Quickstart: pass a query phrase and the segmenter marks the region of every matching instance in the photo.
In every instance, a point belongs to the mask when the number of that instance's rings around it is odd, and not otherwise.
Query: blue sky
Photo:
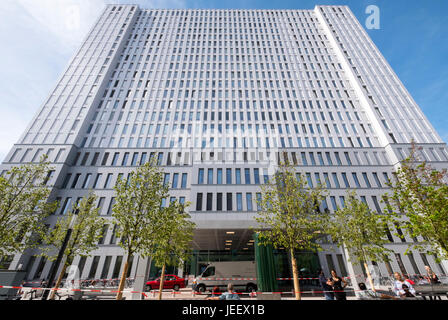
[[[0,7],[0,42],[2,46],[0,53],[0,161],[2,161],[11,148],[18,140],[55,85],[73,55],[106,3],[126,3],[139,4],[145,8],[187,8],[272,9],[312,9],[316,4],[329,5],[348,5],[363,26],[368,16],[365,12],[367,5],[377,5],[380,10],[380,30],[366,30],[444,141],[448,141],[448,53],[448,1],[442,0],[413,1],[409,0],[374,0],[318,1],[306,0],[284,1],[252,1],[248,0],[230,1],[201,0],[195,1],[173,0],[3,0]]]

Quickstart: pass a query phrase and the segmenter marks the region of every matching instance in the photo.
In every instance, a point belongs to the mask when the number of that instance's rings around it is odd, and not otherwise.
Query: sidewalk
[[[204,300],[211,294],[207,293],[197,294],[193,295],[193,290],[186,288],[179,290],[179,292],[174,293],[169,291],[164,291],[162,294],[162,300]],[[154,291],[152,292],[146,292],[147,297],[143,300],[158,300],[158,291]],[[325,300],[323,296],[302,296],[302,300]],[[255,298],[249,298],[247,294],[239,296],[241,300],[254,301],[262,301]],[[282,297],[281,300],[296,300],[292,295],[289,297]],[[347,300],[356,300],[356,297],[352,296],[347,296]]]

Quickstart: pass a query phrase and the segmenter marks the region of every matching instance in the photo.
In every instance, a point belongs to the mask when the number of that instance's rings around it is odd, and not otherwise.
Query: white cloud
[[[57,39],[61,42],[60,45],[73,49],[78,47],[80,43],[91,27],[105,6],[106,0],[16,0],[21,7],[34,19],[36,24],[45,29]]]
[[[105,4],[104,0],[2,0],[0,11],[0,43],[5,44],[0,53],[0,68],[2,75],[0,82],[0,161],[2,161],[13,145],[19,138],[49,93],[71,57],[99,15]]]
[[[1,0],[0,9],[0,42],[2,46],[0,53],[0,69],[2,73],[0,80],[0,162],[4,160],[6,155],[21,136],[29,123],[56,84],[57,80],[97,19],[107,3],[119,3],[140,4],[142,8],[185,8],[187,3],[183,0],[34,0]]]

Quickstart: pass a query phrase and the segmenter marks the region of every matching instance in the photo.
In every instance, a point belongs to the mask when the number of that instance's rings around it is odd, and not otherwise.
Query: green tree
[[[157,166],[154,160],[137,168],[130,176],[127,181],[123,179],[118,181],[115,187],[116,201],[113,207],[113,216],[114,222],[117,227],[117,236],[121,239],[119,244],[124,250],[127,256],[121,277],[117,295],[117,300],[121,300],[129,265],[132,257],[137,254],[143,257],[151,256],[156,243],[156,236],[159,226],[159,215],[162,204],[162,200],[169,196],[168,187],[163,184],[163,173]]]
[[[24,251],[27,248],[35,246],[38,240],[36,236],[44,227],[43,222],[48,215],[56,210],[57,206],[57,202],[48,202],[51,190],[47,185],[51,170],[49,163],[46,161],[46,157],[42,157],[38,164],[27,164],[11,168],[6,174],[0,177],[0,261],[4,256]]]
[[[298,274],[298,268],[295,255],[295,250],[318,250],[321,246],[315,241],[323,232],[325,219],[324,218],[325,214],[319,214],[319,205],[325,197],[325,190],[320,186],[313,188],[309,188],[304,178],[289,165],[281,164],[272,179],[262,186],[262,196],[259,202],[260,210],[255,218],[259,225],[256,229],[259,237],[260,245],[272,244],[277,249],[283,247],[290,252],[294,283],[294,287],[296,299],[300,301],[301,297]]]
[[[358,199],[355,191],[348,191],[344,207],[339,209],[331,216],[325,232],[331,236],[332,241],[342,248],[345,246],[350,255],[349,259],[353,262],[364,266],[372,289],[375,290],[371,275],[366,262],[370,260],[377,261],[382,261],[387,258],[389,252],[393,252],[383,246],[389,241],[385,237],[385,227],[388,221],[387,216],[378,214],[370,209],[367,204]]]
[[[389,214],[395,223],[401,226],[405,233],[413,237],[421,236],[426,241],[411,244],[408,250],[412,248],[423,251],[436,256],[439,254],[439,258],[448,259],[448,177],[446,169],[441,170],[437,170],[433,168],[424,161],[420,160],[418,154],[419,149],[413,142],[410,155],[402,161],[400,166],[394,175],[396,178],[389,182],[391,193],[386,194],[383,198]]]
[[[165,276],[165,270],[167,266],[181,266],[183,262],[187,260],[190,254],[191,243],[193,239],[193,233],[195,228],[195,224],[189,220],[191,216],[184,211],[184,206],[177,201],[171,201],[168,207],[160,208],[157,231],[155,234],[156,237],[154,250],[152,254],[152,258],[156,266],[162,268],[160,283],[159,294],[158,299],[161,300],[162,296],[162,292]]]
[[[42,251],[42,255],[46,257],[51,261],[56,260],[60,248],[62,247],[68,231],[71,233],[63,255],[65,259],[63,266],[55,285],[55,289],[50,296],[50,300],[53,300],[56,291],[59,287],[66,272],[67,267],[71,265],[76,256],[87,257],[94,250],[98,248],[98,242],[102,235],[102,231],[105,220],[99,216],[96,206],[96,202],[97,198],[95,194],[91,193],[84,197],[72,208],[67,216],[63,216],[59,218],[51,232],[42,235],[43,242]]]

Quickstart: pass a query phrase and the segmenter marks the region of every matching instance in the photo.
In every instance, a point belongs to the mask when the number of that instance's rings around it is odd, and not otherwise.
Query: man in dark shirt
[[[320,270],[319,277],[319,282],[324,292],[325,299],[328,300],[334,300],[334,295],[332,287],[328,284],[329,280],[329,279],[325,277],[323,270]]]

